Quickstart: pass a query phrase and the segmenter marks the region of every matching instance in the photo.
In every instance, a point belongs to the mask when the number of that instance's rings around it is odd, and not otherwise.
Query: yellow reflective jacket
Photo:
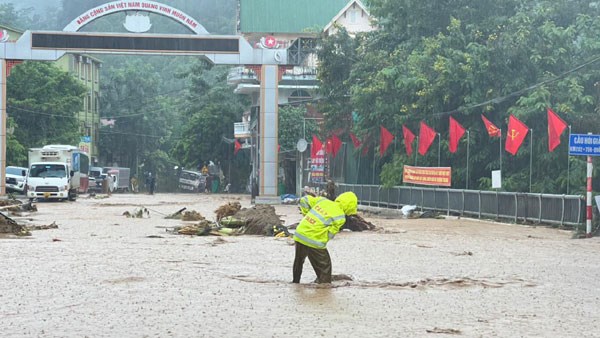
[[[304,217],[310,210],[310,209],[320,201],[326,198],[322,197],[317,197],[309,195],[305,195],[300,199],[299,203],[299,207],[302,214]]]
[[[346,221],[345,216],[356,214],[357,208],[357,198],[355,194],[351,192],[347,192],[342,194],[334,201],[321,197],[317,197],[307,196],[303,197],[305,205],[301,207],[301,211],[307,205],[310,207],[302,220],[299,224],[294,235],[294,240],[312,248],[325,249],[327,242],[337,234]]]

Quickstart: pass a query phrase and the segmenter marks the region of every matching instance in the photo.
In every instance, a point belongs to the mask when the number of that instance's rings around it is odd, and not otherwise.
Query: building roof
[[[341,18],[341,17],[354,3],[368,15],[366,16],[370,16],[370,14],[368,10],[364,4],[359,0],[350,0],[352,1],[348,1],[346,5],[339,11],[337,15],[331,19],[329,23],[325,26],[323,30],[327,30],[327,29],[331,28],[336,21]]]
[[[240,33],[254,33],[258,32],[267,33],[290,33],[319,32],[350,2],[355,2],[351,0],[240,0]]]
[[[20,29],[16,28],[3,24],[0,23],[0,29],[4,29],[18,33],[22,34],[24,31]]]

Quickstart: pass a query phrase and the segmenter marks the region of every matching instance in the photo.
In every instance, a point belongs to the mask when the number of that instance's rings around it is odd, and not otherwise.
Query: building
[[[83,109],[78,115],[81,139],[78,147],[90,155],[91,163],[93,164],[98,162],[99,151],[98,147],[100,124],[100,110],[99,106],[100,84],[100,70],[102,67],[102,61],[89,55],[75,54],[65,54],[63,57],[55,61],[56,65],[62,69],[68,72],[81,81],[87,89],[87,92],[83,99]]]
[[[62,57],[54,62],[57,67],[69,73],[74,77],[81,81],[87,89],[87,94],[83,99],[83,110],[78,115],[81,139],[80,138],[79,148],[87,152],[90,156],[92,163],[96,163],[99,155],[98,146],[100,121],[99,108],[100,78],[99,78],[102,62],[98,59],[88,55],[70,54],[66,54]],[[18,29],[6,26],[0,24],[0,42],[14,42],[22,35],[23,31]],[[21,61],[8,61],[8,74],[10,74],[10,69]]]
[[[358,0],[307,0],[303,1],[289,0],[238,0],[238,32],[257,48],[288,48],[288,58],[295,66],[281,67],[278,91],[278,101],[280,105],[304,103],[313,101],[319,97],[318,91],[316,41],[321,34],[330,35],[335,33],[340,25],[352,36],[360,32],[367,32],[375,29],[371,22],[372,17],[364,4]],[[257,144],[259,130],[257,121],[259,102],[260,80],[258,76],[261,68],[253,66],[231,68],[228,78],[228,82],[237,94],[249,95],[252,100],[252,110],[244,114],[244,121],[235,124],[235,137],[244,139],[244,145],[252,150],[253,168],[253,177],[256,178],[258,156],[252,145]],[[297,194],[304,180],[296,180]],[[319,113],[312,111],[313,117]]]
[[[290,53],[297,66],[285,68],[282,72],[282,77],[279,86],[279,103],[284,104],[294,102],[311,100],[316,96],[317,82],[317,61],[314,48],[316,39],[321,33],[335,34],[337,25],[343,26],[351,36],[359,32],[366,32],[374,29],[370,22],[371,17],[365,6],[358,0],[299,1],[287,0],[238,0],[238,33],[242,35],[257,48],[289,48]],[[251,67],[237,67],[232,69],[229,75],[228,82],[235,87],[235,93],[251,95],[255,104],[258,100],[259,82],[256,75],[259,69]]]

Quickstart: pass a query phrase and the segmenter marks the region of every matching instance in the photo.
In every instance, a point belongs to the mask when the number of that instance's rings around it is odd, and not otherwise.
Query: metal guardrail
[[[337,194],[352,190],[356,194],[361,205],[398,209],[405,205],[415,205],[423,211],[428,210],[478,218],[488,218],[518,222],[577,226],[585,222],[585,200],[583,195],[562,195],[489,191],[415,187],[411,186],[399,186],[388,188],[372,185],[335,184]]]

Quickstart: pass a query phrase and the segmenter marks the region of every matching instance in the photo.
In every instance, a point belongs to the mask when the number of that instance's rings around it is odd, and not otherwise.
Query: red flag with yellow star
[[[498,128],[482,114],[481,116],[484,123],[486,127],[489,137],[499,137],[501,136],[500,131],[500,129]]]

